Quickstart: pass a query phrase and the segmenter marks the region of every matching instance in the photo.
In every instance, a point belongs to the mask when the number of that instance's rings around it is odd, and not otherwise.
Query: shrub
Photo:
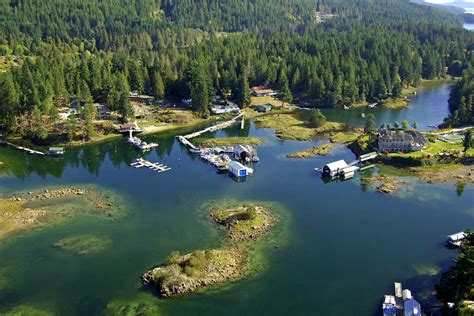
[[[326,118],[319,109],[314,109],[316,110],[311,111],[309,119],[309,126],[313,128],[318,128],[324,126],[326,122]]]

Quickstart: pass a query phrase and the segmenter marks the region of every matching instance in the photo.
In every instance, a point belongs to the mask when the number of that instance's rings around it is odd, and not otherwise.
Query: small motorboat
[[[195,148],[197,149],[191,148],[190,147],[189,151],[194,154],[201,154],[203,150],[200,148]]]

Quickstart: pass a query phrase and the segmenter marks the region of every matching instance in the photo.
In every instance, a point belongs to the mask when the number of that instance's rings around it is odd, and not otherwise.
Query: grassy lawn
[[[434,143],[430,142],[428,143],[428,147],[420,151],[413,152],[401,154],[402,153],[394,153],[388,154],[393,157],[398,157],[396,156],[402,157],[421,158],[428,155],[437,155],[441,153],[448,152],[456,152],[460,151],[462,152],[461,156],[464,155],[463,151],[464,149],[461,143],[449,143],[438,140],[437,139]],[[474,156],[474,150],[472,148],[468,151],[466,156],[470,157]]]
[[[342,131],[344,124],[335,122],[327,122],[324,126],[317,128],[312,128],[308,126],[307,122],[302,120],[297,113],[283,113],[279,114],[274,112],[269,114],[256,117],[256,124],[258,128],[274,128],[277,136],[278,137],[283,140],[297,140],[302,141],[314,139],[317,134],[322,134]]]
[[[203,147],[227,146],[246,145],[258,145],[263,143],[263,140],[261,138],[253,137],[230,137],[226,138],[222,138],[200,139],[196,139],[196,142],[199,144]]]
[[[265,104],[271,104],[275,106],[282,106],[283,102],[282,101],[269,96],[264,96],[266,97],[251,97],[251,106],[259,106]]]
[[[336,132],[338,133],[334,133],[330,136],[330,140],[332,143],[341,144],[346,144],[354,142],[358,138],[360,134],[356,132]]]

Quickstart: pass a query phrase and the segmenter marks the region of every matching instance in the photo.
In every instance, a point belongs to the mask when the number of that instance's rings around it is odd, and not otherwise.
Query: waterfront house
[[[237,113],[241,110],[240,109],[235,103],[229,101],[224,105],[212,105],[209,107],[211,112],[211,113],[216,114]]]
[[[379,151],[384,152],[408,152],[417,151],[422,149],[427,145],[427,141],[423,134],[419,132],[411,130],[398,130],[380,129],[378,136],[378,147]]]
[[[269,112],[271,111],[273,106],[270,104],[262,104],[264,105],[257,106],[256,111],[259,112],[266,113],[264,112]]]
[[[257,97],[271,96],[275,96],[279,93],[277,91],[270,89],[264,86],[256,86],[252,88],[252,94]]]

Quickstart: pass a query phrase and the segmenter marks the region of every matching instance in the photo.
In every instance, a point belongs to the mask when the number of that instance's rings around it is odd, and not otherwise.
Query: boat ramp
[[[163,164],[157,163],[153,163],[142,158],[138,158],[135,162],[130,165],[138,169],[139,168],[147,168],[153,171],[155,171],[159,173],[165,172],[171,170],[171,168]]]

